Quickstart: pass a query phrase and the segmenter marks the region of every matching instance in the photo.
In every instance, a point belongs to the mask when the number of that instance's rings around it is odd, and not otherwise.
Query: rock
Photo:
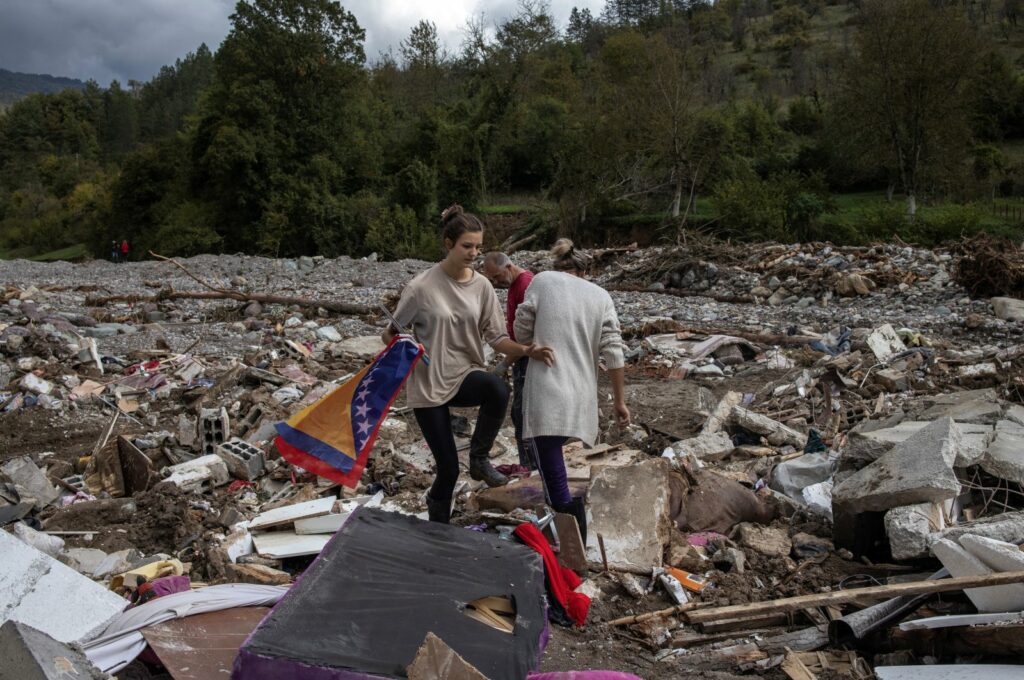
[[[889,392],[906,392],[909,388],[909,382],[906,372],[890,368],[877,370],[874,375],[875,380],[884,388]]]
[[[1018,543],[1024,535],[1024,511],[1015,511],[1001,514],[995,516],[954,525],[941,532],[941,537],[955,541],[967,534],[989,538],[999,541]]]
[[[292,316],[287,319],[284,324],[284,328],[294,328],[298,327],[302,324],[302,320],[296,316]]]
[[[312,271],[316,267],[316,263],[312,257],[308,256],[301,256],[298,261],[298,270],[305,272]]]
[[[234,564],[228,563],[226,567],[226,575],[229,582],[254,584],[259,585],[287,585],[291,583],[291,576],[286,572],[259,564]]]
[[[163,312],[157,311],[149,311],[151,312],[146,312],[145,317],[146,321],[150,323],[158,323],[167,321],[167,316]]]
[[[931,421],[905,421],[893,426],[871,431],[855,432],[850,435],[847,448],[844,452],[844,459],[851,454],[870,461],[879,458],[895,444],[906,440],[930,424]],[[976,464],[982,460],[994,430],[990,426],[971,423],[963,423],[954,418],[963,436],[960,448],[953,467],[960,468]]]
[[[659,282],[655,282],[648,286],[648,290],[654,292],[659,292],[664,291],[666,287],[663,283]]]
[[[981,613],[991,612],[1024,611],[1024,583],[967,589],[963,592]],[[939,539],[932,544],[932,551],[935,555],[950,572],[953,577],[986,576],[995,571],[962,546],[947,539]]]
[[[887,362],[895,355],[906,351],[905,345],[899,338],[890,324],[884,324],[873,331],[867,338],[867,344],[872,351],[879,362],[883,363]]]
[[[712,556],[712,562],[719,570],[728,572],[733,570],[737,573],[742,574],[745,570],[745,555],[741,550],[731,547],[728,547],[717,550]]]
[[[608,563],[612,568],[637,569],[649,569],[654,566],[661,566],[664,548],[668,544],[670,524],[669,513],[669,479],[672,469],[668,461],[658,458],[627,467],[600,467],[593,474],[588,494],[588,502],[591,518],[588,531],[588,560],[600,563],[601,557],[596,535],[602,534]]]
[[[1008,420],[1001,421],[996,424],[994,437],[986,449],[981,462],[982,469],[995,476],[1019,484],[1024,482],[1024,427]]]
[[[774,291],[767,301],[769,305],[776,307],[782,305],[789,295],[789,293],[785,288],[781,287]]]
[[[690,455],[703,460],[718,460],[728,455],[734,448],[732,441],[726,433],[720,431],[713,433],[702,433],[696,437],[676,442],[672,448],[678,455]]]
[[[108,554],[102,550],[90,548],[72,548],[65,551],[64,556],[67,564],[83,574],[91,577],[102,562],[107,559]]]
[[[247,318],[253,318],[258,317],[263,314],[263,307],[261,303],[254,301],[246,306],[243,312],[243,316]]]
[[[384,345],[379,335],[370,335],[350,338],[340,342],[333,349],[332,353],[338,356],[342,354],[351,354],[356,358],[370,360],[377,356],[384,349]]]
[[[111,677],[96,668],[77,645],[72,646],[58,641],[49,635],[29,625],[10,620],[0,626],[0,659],[4,660],[0,672],[0,680],[101,680]]]
[[[316,335],[321,339],[330,342],[339,342],[342,340],[342,336],[336,328],[332,326],[324,326],[317,328]]]
[[[760,298],[767,298],[771,296],[772,292],[771,290],[765,287],[761,286],[757,286],[750,290],[750,293],[752,296]]]
[[[849,273],[841,276],[837,279],[834,287],[835,293],[843,297],[864,296],[869,294],[874,289],[875,285],[872,280],[862,275],[854,273]]]
[[[23,389],[36,394],[50,394],[54,388],[54,383],[41,378],[32,373],[27,373],[19,382],[19,386]]]
[[[772,276],[767,283],[767,287],[772,291],[774,291],[780,287],[781,287],[782,283],[776,276]]]
[[[729,391],[725,394],[712,411],[706,420],[701,430],[701,434],[708,434],[719,432],[729,419],[733,407],[738,406],[742,401],[744,395],[740,392]]]
[[[884,519],[885,527],[893,557],[898,560],[908,560],[928,556],[931,536],[945,528],[945,520],[941,505],[934,503],[923,503],[895,508],[887,512]]]
[[[801,450],[806,443],[807,436],[772,419],[739,406],[734,406],[730,412],[730,421],[737,426],[752,432],[765,436],[772,445],[779,446],[785,444],[789,444]]]
[[[13,458],[0,465],[0,472],[7,476],[10,480],[24,489],[35,499],[35,510],[41,510],[56,500],[60,494],[43,472],[28,456],[22,456],[17,458]]]
[[[737,542],[742,546],[770,556],[788,557],[792,549],[792,543],[785,529],[748,523],[740,523],[736,528],[738,533]]]
[[[961,488],[952,468],[962,442],[962,433],[951,418],[943,418],[932,423],[892,449],[877,460],[836,485],[833,491],[833,502],[854,513],[889,510],[893,508],[925,502],[937,502],[956,496]]]
[[[995,316],[1000,319],[1010,321],[1020,321],[1024,320],[1024,301],[1018,299],[1007,297],[994,297],[989,300],[993,307]]]

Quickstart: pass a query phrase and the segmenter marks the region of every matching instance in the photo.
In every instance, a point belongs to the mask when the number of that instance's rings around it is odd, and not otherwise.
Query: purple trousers
[[[547,494],[549,502],[553,507],[563,506],[573,501],[569,489],[562,447],[567,438],[559,436],[544,436],[532,438],[530,447],[536,460]]]

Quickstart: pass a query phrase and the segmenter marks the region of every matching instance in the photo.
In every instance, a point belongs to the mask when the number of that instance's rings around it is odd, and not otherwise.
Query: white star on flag
[[[368,394],[369,394],[369,390],[364,387],[359,390],[356,395],[356,399],[365,401]]]
[[[358,427],[358,431],[360,435],[364,435],[368,433],[371,427],[370,423],[367,421],[362,421]]]
[[[363,387],[367,386],[373,383],[374,379],[374,374],[373,376],[374,371],[369,372],[363,380]]]
[[[357,417],[362,418],[366,418],[369,411],[369,407],[364,404],[356,408]]]

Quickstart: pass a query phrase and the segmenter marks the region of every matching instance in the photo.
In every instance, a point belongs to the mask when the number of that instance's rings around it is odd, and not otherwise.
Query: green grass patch
[[[91,254],[88,248],[85,244],[76,244],[65,248],[29,257],[27,259],[34,261],[47,262],[67,260],[65,261],[78,261],[90,258]]]
[[[4,260],[21,259],[28,258],[34,254],[35,250],[32,246],[23,246],[7,250],[0,250],[0,259]]]

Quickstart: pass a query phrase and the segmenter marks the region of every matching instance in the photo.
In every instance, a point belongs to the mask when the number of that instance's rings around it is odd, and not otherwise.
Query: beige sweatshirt
[[[429,354],[429,367],[423,360],[418,363],[407,384],[407,404],[414,408],[430,407],[444,404],[454,396],[469,371],[486,369],[483,340],[493,347],[508,336],[494,289],[485,277],[475,272],[467,282],[461,283],[449,277],[437,264],[412,279],[403,291],[394,315],[397,322],[410,328]]]

